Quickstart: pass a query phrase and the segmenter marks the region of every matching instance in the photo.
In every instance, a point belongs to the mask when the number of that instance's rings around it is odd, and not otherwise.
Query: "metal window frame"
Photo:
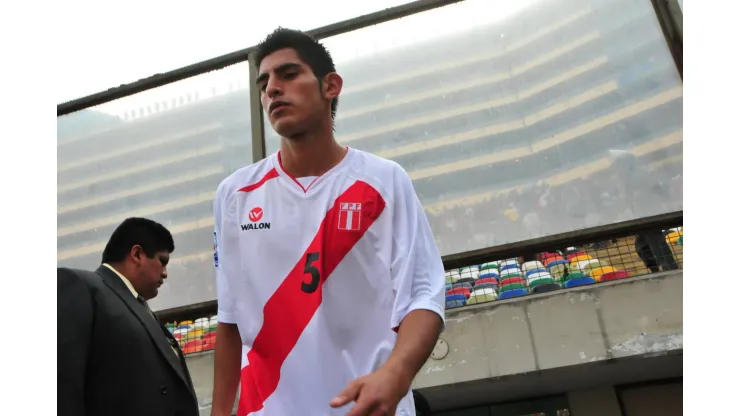
[[[655,14],[664,36],[664,39],[670,51],[679,74],[683,81],[683,23],[682,19],[683,15],[681,8],[676,0],[650,0],[654,10]]]
[[[240,63],[248,60],[250,53],[256,51],[256,45],[164,73],[155,75],[130,83],[111,88],[107,90],[62,103],[57,105],[57,116],[67,115],[73,112],[88,108],[151,89]],[[464,1],[465,0],[418,0],[412,2],[349,19],[307,31],[311,35],[318,39],[334,36],[441,7]]]

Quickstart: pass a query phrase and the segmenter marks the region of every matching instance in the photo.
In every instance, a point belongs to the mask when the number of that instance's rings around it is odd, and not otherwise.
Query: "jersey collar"
[[[342,169],[343,166],[347,164],[354,152],[354,149],[347,146],[347,152],[342,160],[336,165],[322,175],[317,177],[306,187],[305,187],[293,176],[284,170],[282,164],[279,149],[273,156],[273,162],[274,168],[278,171],[279,175],[287,179],[288,185],[292,188],[297,190],[301,193],[305,195],[311,191],[318,188],[323,179],[335,172]]]

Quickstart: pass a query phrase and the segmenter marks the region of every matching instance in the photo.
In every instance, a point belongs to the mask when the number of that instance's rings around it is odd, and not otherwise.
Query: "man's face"
[[[274,130],[283,137],[289,138],[301,135],[317,127],[328,114],[327,102],[322,96],[322,92],[319,87],[319,82],[309,66],[299,59],[298,55],[294,49],[281,49],[265,57],[260,64],[257,81],[257,86],[261,92],[261,103]]]
[[[169,253],[166,251],[157,252],[152,258],[147,257],[145,253],[141,251],[135,260],[137,276],[135,288],[141,296],[148,300],[157,296],[159,288],[167,277],[167,265],[169,261]]]

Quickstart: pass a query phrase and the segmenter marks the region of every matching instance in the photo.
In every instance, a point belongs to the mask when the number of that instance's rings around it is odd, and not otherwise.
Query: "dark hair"
[[[125,220],[114,230],[102,254],[102,263],[115,263],[123,261],[129,253],[132,247],[136,245],[140,245],[147,256],[152,259],[157,252],[166,251],[171,254],[174,250],[174,242],[171,233],[162,225],[149,219],[132,217]]]
[[[256,60],[256,66],[259,67],[263,59],[267,56],[279,50],[289,48],[294,49],[301,60],[307,64],[319,81],[319,86],[321,86],[322,80],[325,75],[336,71],[334,63],[330,53],[323,44],[309,35],[301,31],[279,27],[265,38],[257,47]],[[335,118],[338,104],[338,96],[332,100],[331,107],[331,111],[332,121]]]

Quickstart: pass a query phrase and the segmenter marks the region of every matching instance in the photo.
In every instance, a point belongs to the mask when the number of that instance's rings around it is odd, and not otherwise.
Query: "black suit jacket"
[[[58,397],[58,414],[65,416],[198,416],[197,400],[182,352],[171,334],[147,312],[145,307],[137,301],[119,276],[102,265],[96,272],[58,268],[58,343],[57,347]],[[171,350],[173,340],[177,350],[177,355]]]

